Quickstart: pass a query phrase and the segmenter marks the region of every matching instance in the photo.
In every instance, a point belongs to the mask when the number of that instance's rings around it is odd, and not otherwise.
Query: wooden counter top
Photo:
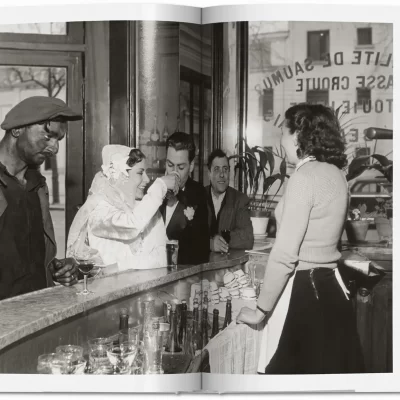
[[[192,266],[178,266],[176,270],[164,268],[148,270],[133,270],[89,280],[88,288],[96,293],[86,296],[78,296],[77,291],[82,291],[83,281],[72,287],[57,286],[0,301],[0,350],[21,339],[61,321],[104,304],[176,281],[201,272],[233,267],[248,261],[250,255],[240,250],[232,250],[229,255],[224,255],[212,253],[208,263]]]

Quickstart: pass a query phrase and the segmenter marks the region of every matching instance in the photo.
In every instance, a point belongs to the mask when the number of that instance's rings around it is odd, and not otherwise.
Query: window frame
[[[372,27],[358,27],[357,30],[357,46],[372,46],[373,44],[373,32]],[[360,43],[360,38],[359,34],[361,30],[369,30],[370,32],[370,43]]]
[[[0,48],[0,65],[10,65],[54,67],[67,68],[67,104],[74,109],[80,110],[84,113],[82,92],[83,94],[83,54],[79,52],[44,51],[18,50],[4,49]],[[85,198],[84,191],[84,182],[85,160],[84,147],[85,137],[82,133],[84,128],[84,121],[70,121],[68,124],[68,134],[65,139],[67,143],[65,183],[68,184],[68,192],[66,189],[65,210],[65,244],[67,239],[67,234],[77,210],[76,206],[82,204]]]
[[[326,93],[327,95],[327,99],[325,104],[323,105],[329,106],[329,90],[327,89],[319,89],[317,90],[307,90],[306,93],[306,102],[308,103],[310,102],[309,98],[309,94],[312,92]],[[318,103],[311,103],[314,104],[320,104]]]
[[[369,97],[368,101],[372,101],[372,91],[370,88],[366,87],[359,87],[361,88],[356,88],[356,98],[357,108],[362,108],[364,105],[365,104],[361,102],[360,104],[359,100],[359,96],[361,92],[362,91],[367,92],[369,93]]]
[[[307,31],[307,58],[309,58],[313,60],[311,61],[318,62],[323,62],[325,59],[325,55],[322,55],[321,48],[321,42],[319,51],[320,55],[319,59],[314,59],[311,54],[310,49],[311,51],[310,40],[311,35],[315,35],[316,34],[320,35],[321,33],[325,33],[327,36],[327,50],[325,54],[329,53],[330,43],[330,31],[328,30],[319,30],[315,31]]]

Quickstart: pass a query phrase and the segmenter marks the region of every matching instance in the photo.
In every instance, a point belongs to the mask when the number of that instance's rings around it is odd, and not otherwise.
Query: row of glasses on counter
[[[130,326],[128,310],[123,307],[120,312],[119,332],[113,336],[92,338],[87,340],[87,354],[82,346],[68,344],[56,347],[55,353],[38,356],[37,372],[43,374],[132,374],[136,375],[147,374],[163,374],[163,354],[167,353],[172,354],[181,353],[195,357],[207,345],[208,341],[219,333],[219,313],[217,309],[213,310],[213,321],[211,335],[209,334],[210,326],[208,318],[208,303],[207,292],[204,292],[203,309],[200,315],[198,298],[194,299],[192,313],[188,310],[186,301],[164,302],[163,316],[155,316],[155,304],[154,300],[142,302],[142,323],[134,326]],[[231,299],[228,299],[223,330],[230,324],[232,318]]]

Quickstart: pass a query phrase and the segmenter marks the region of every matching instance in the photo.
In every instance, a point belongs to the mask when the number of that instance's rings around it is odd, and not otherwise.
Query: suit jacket
[[[231,187],[228,187],[218,215],[216,216],[212,199],[211,186],[206,187],[208,197],[210,233],[212,237],[224,230],[230,230],[231,238],[229,246],[233,249],[252,249],[254,243],[253,226],[250,218],[249,205],[250,201],[248,197],[244,194]]]
[[[178,264],[201,264],[209,261],[210,245],[209,236],[207,196],[204,187],[200,184],[189,178],[185,186],[185,190],[178,193],[177,197],[179,201],[168,225],[166,231],[168,239],[173,240],[179,240]],[[183,212],[189,208],[194,208],[194,215],[191,221]],[[164,202],[160,209],[165,222],[166,210],[166,202]]]
[[[48,189],[47,184],[43,184],[45,185],[38,189],[38,194],[40,202],[41,207],[44,231],[45,247],[45,263],[43,267],[45,269],[47,285],[49,287],[55,285],[52,278],[53,262],[56,255],[57,250],[54,231],[52,220],[50,212],[49,201],[49,193]],[[0,215],[1,217],[8,205],[7,201],[2,191],[5,183],[0,176]]]

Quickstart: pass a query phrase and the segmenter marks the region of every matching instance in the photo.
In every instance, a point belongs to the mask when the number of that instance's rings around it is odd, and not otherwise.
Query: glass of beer
[[[178,256],[179,244],[178,240],[169,240],[166,245],[167,255],[167,266],[171,268],[176,268],[178,264]]]

